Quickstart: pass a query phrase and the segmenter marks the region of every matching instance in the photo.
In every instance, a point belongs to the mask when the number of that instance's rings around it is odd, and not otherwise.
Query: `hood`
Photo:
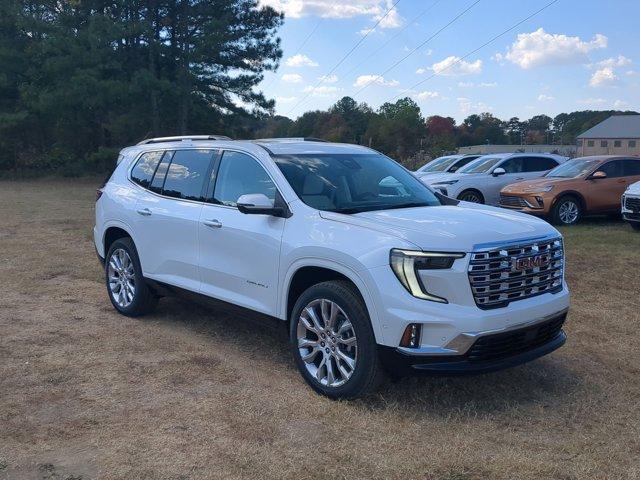
[[[636,195],[640,195],[640,182],[637,182],[630,185],[625,193],[633,194]]]
[[[420,172],[416,174],[417,177],[422,179],[422,178],[426,177],[437,176],[440,178],[445,175],[450,175],[450,173],[438,171],[433,171],[435,172]]]
[[[424,182],[431,185],[435,183],[447,182],[455,180],[460,181],[476,178],[481,175],[476,173],[472,174],[454,173],[446,173],[437,175],[429,176],[425,178],[420,178]]]
[[[549,185],[553,185],[566,183],[571,182],[579,180],[575,178],[559,178],[543,177],[541,178],[532,179],[514,183],[504,187],[502,191],[506,193],[510,192],[519,193],[526,189],[538,187],[543,187]]]
[[[456,206],[437,206],[366,212],[350,215],[327,212],[320,213],[323,218],[339,221],[374,230],[398,237],[410,242],[423,250],[469,252],[483,244],[504,243],[553,235],[560,235],[556,229],[544,221],[532,216],[495,207],[464,202]]]

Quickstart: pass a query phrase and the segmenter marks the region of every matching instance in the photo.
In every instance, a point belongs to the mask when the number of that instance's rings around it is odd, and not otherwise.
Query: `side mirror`
[[[245,194],[239,197],[236,203],[239,211],[244,214],[272,215],[278,217],[287,217],[285,208],[278,206],[277,208],[274,204],[267,196],[261,193],[257,193],[255,194]]]
[[[607,174],[603,171],[595,171],[591,176],[592,179],[602,179],[607,178]]]
[[[501,167],[498,167],[494,169],[492,173],[493,176],[500,176],[506,174],[506,173],[505,169]]]

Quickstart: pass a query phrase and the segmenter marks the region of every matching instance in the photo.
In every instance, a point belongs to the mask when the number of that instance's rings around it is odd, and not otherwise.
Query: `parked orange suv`
[[[600,213],[616,213],[620,211],[621,197],[628,185],[640,180],[640,158],[615,156],[591,156],[572,159],[560,165],[549,172],[542,178],[515,183],[502,188],[500,196],[500,206],[550,218],[555,224],[570,225],[577,223],[584,215]]]

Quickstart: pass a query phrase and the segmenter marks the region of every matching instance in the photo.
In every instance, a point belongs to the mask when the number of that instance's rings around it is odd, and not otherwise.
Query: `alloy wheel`
[[[331,387],[338,387],[345,384],[351,377],[355,370],[357,359],[357,341],[354,329],[348,317],[339,305],[331,300],[323,299],[317,299],[310,302],[302,311],[298,319],[297,332],[298,351],[308,373],[321,385]]]
[[[130,256],[126,250],[119,248],[114,250],[109,260],[108,267],[108,285],[112,297],[119,307],[126,308],[131,304],[135,296],[136,288],[134,266]]]
[[[578,218],[579,213],[579,209],[577,204],[571,200],[567,200],[560,205],[558,215],[563,224],[571,224],[576,222]]]
[[[482,201],[479,195],[475,193],[471,192],[464,194],[461,198],[462,201],[465,201],[475,203],[482,203]]]

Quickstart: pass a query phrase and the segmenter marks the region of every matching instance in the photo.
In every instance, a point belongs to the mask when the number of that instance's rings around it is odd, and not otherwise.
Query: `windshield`
[[[274,155],[273,159],[299,198],[306,204],[315,209],[349,214],[377,210],[441,205],[435,194],[414,176],[388,157],[378,154],[301,154],[299,155]]]
[[[501,157],[481,157],[459,169],[456,173],[484,173],[489,171],[496,164],[504,158]]]
[[[549,172],[545,177],[564,178],[575,178],[583,176],[587,174],[602,161],[598,159],[584,160],[586,159],[576,158],[568,161],[556,167]]]
[[[433,160],[416,171],[421,173],[425,172],[440,172],[445,171],[454,163],[461,157],[459,156],[443,156],[445,157],[440,157]]]

